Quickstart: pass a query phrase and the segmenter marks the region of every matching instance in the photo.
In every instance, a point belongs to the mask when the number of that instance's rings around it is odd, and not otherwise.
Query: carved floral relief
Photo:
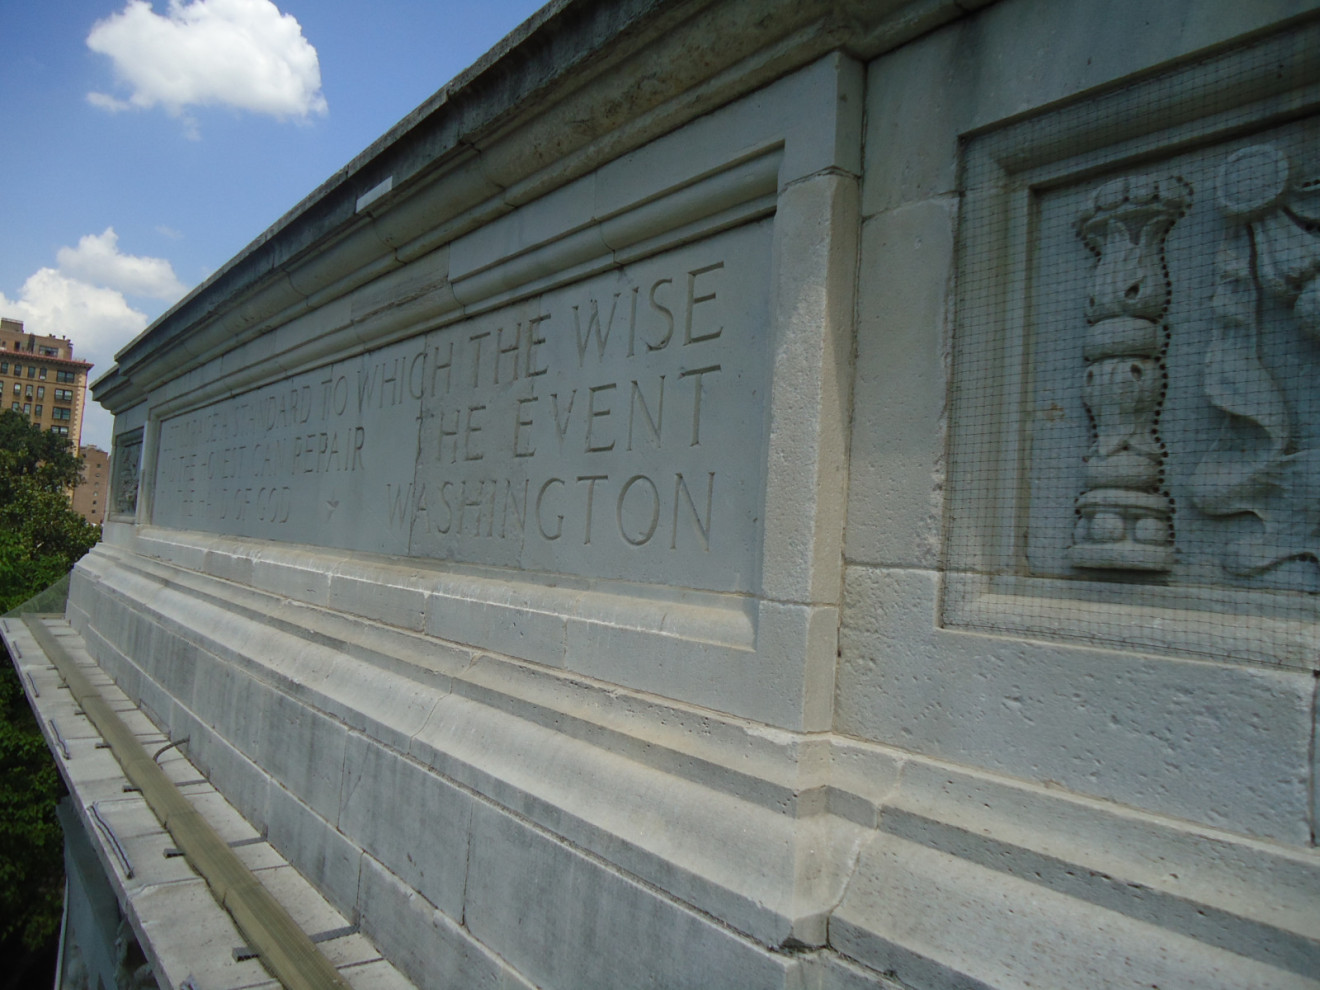
[[[1163,251],[1169,230],[1190,204],[1191,188],[1178,177],[1158,178],[1142,175],[1119,178],[1098,187],[1078,221],[1078,234],[1098,259],[1086,308],[1088,328],[1084,341],[1085,370],[1081,393],[1091,424],[1092,441],[1084,459],[1086,489],[1075,502],[1076,524],[1069,558],[1076,567],[1153,571],[1168,570],[1174,562],[1173,504],[1163,485],[1164,450],[1157,423],[1165,391],[1164,349],[1168,331],[1163,321],[1171,298]]]

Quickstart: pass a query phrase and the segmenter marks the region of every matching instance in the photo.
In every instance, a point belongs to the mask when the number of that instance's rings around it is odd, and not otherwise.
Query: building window
[[[43,367],[39,369],[39,379],[43,381],[47,379],[47,369]]]
[[[51,357],[59,357],[59,349],[46,346],[42,346],[40,349],[40,353],[44,356]]]
[[[53,394],[56,401],[73,401],[73,391],[69,389],[55,388]]]
[[[56,420],[67,420],[71,419],[71,410],[63,407],[54,407],[52,410],[52,418]]]
[[[35,366],[28,365],[27,370],[27,377],[30,379],[35,378],[37,369]]]
[[[23,413],[30,415],[31,409],[31,403],[24,403],[22,409]]]
[[[8,374],[9,370],[9,361],[0,361],[0,374]]]
[[[22,391],[22,387],[20,383],[15,382],[13,386],[13,391],[14,395],[20,395]]]
[[[25,395],[28,399],[33,397],[33,386],[29,384],[26,386]]]
[[[56,373],[56,382],[72,384],[75,382],[75,375],[73,371],[58,370]]]
[[[66,426],[55,425],[50,428],[51,432],[61,435],[67,436],[69,433],[69,428]]]
[[[17,412],[21,411],[20,403],[16,402],[13,402],[11,407],[13,411]]]
[[[37,393],[36,397],[39,399],[44,399],[45,395],[45,386],[37,386]]]
[[[13,372],[15,376],[22,376],[22,364],[15,363]]]
[[[36,404],[34,407],[34,416],[40,418],[43,412],[43,406],[40,404]]]

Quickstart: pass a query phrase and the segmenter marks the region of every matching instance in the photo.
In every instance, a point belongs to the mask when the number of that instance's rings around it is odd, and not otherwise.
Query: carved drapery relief
[[[139,485],[140,463],[142,447],[142,440],[140,435],[133,440],[117,444],[111,506],[113,514],[131,516],[136,513]]]
[[[1290,308],[1290,331],[1313,341],[1320,338],[1320,183],[1297,182],[1290,160],[1274,146],[1260,145],[1240,150],[1229,157],[1217,174],[1217,204],[1229,227],[1216,264],[1216,285],[1210,302],[1213,335],[1205,357],[1204,394],[1212,405],[1227,415],[1227,425],[1217,446],[1199,463],[1192,480],[1193,503],[1210,517],[1256,516],[1260,526],[1226,543],[1220,557],[1224,570],[1242,578],[1261,574],[1288,560],[1305,556],[1320,561],[1320,449],[1305,447],[1285,391],[1261,359],[1262,309],[1270,301]]]
[[[1085,456],[1085,489],[1075,502],[1076,524],[1069,559],[1075,567],[1154,571],[1168,570],[1174,564],[1173,504],[1163,485],[1164,450],[1159,431],[1159,415],[1166,388],[1164,354],[1168,332],[1164,319],[1171,298],[1163,251],[1169,230],[1190,204],[1191,188],[1180,179],[1131,176],[1105,183],[1096,190],[1077,224],[1078,234],[1098,259],[1085,312],[1089,326],[1084,342],[1085,370],[1081,393],[1091,424],[1091,445]]]

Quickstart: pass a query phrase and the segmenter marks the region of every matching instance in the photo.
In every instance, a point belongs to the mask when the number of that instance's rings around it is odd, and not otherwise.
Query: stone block
[[[316,887],[335,908],[351,920],[358,910],[360,865],[363,850],[332,825],[283,788],[270,786],[266,818],[268,841],[286,857],[291,864]]]
[[[436,907],[454,919],[463,917],[472,803],[471,795],[397,752],[356,734],[349,737],[345,763],[343,800],[338,819],[338,829],[374,859]],[[409,795],[407,803],[399,803],[399,795]],[[394,806],[392,813],[382,814],[382,808]]]
[[[652,631],[619,624],[569,620],[564,635],[564,660],[574,672],[604,680],[621,682],[674,699],[728,711],[761,721],[774,721],[793,706],[780,692],[795,694],[795,688],[772,676],[765,676],[764,659],[747,648],[677,634],[663,641],[665,650],[654,652],[657,638]]]
[[[202,721],[194,717],[184,717],[179,720],[176,730],[179,738],[188,737],[188,757],[249,822],[266,822],[270,815],[270,792],[272,785],[269,775]]]
[[[761,674],[756,680],[758,692],[737,705],[730,705],[730,711],[773,724],[803,731],[819,731],[831,724],[834,668],[837,657],[838,610],[832,606],[814,606],[766,602],[760,608],[757,620],[757,659]],[[760,703],[759,709],[752,709],[748,703],[752,698]]]
[[[1313,6],[1305,0],[1263,0],[1259,3],[1224,5],[1210,18],[1194,0],[1176,0],[1155,12],[1138,0],[1127,0],[1100,8],[1081,0],[1065,0],[1042,7],[1018,3],[997,3],[875,60],[867,73],[866,180],[862,209],[867,216],[907,203],[950,194],[957,189],[958,135],[1139,72],[1150,65],[1220,44],[1299,14]]]
[[[420,574],[412,580],[396,583],[375,574],[371,578],[355,576],[353,565],[345,562],[331,574],[327,602],[330,608],[415,631],[421,631],[425,622],[427,593],[425,580]]]
[[[292,688],[293,694],[350,728],[363,733],[383,744],[404,751],[413,735],[425,724],[437,702],[434,681],[388,670],[379,670],[364,683],[361,670],[362,659],[328,651],[329,655],[322,657],[315,677]]]
[[[1238,987],[1309,987],[1317,984],[1307,976],[1173,934],[1153,925],[1054,893],[956,857],[890,837],[881,837],[863,853],[856,879],[831,923],[832,943],[840,953],[909,985],[1040,985],[1088,987]]]
[[[810,974],[809,979],[815,981],[807,984],[822,990],[901,990],[903,985],[888,977],[845,958],[832,951],[823,951],[804,961],[804,971]]]
[[[852,177],[829,173],[795,183],[781,192],[776,219],[772,329],[777,369],[765,409],[769,423],[762,588],[769,598],[802,603],[830,603],[838,600],[838,562],[843,525],[852,332],[856,271],[857,187]]]
[[[237,929],[223,912],[218,910],[210,891],[203,880],[195,879],[188,882],[164,884],[144,892],[132,902],[131,910],[136,929],[148,943],[169,947],[165,953],[153,953],[159,977],[169,985],[178,986],[191,978],[197,986],[260,988],[277,986],[257,959],[234,960],[232,949],[245,943]],[[222,924],[216,925],[217,914]]]
[[[314,604],[326,605],[330,596],[331,574],[309,562],[267,559],[259,552],[252,560],[250,583],[255,587],[279,595]]]
[[[945,466],[946,394],[951,333],[947,320],[950,300],[956,203],[951,197],[910,204],[870,219],[862,226],[861,265],[870,275],[860,282],[850,468],[846,558],[855,563],[935,567],[941,551]]]
[[[589,224],[596,219],[593,210],[595,196],[594,177],[590,175],[564,186],[480,227],[476,230],[455,240],[450,247],[450,278],[456,282],[481,269],[561,237],[563,233]]]
[[[199,654],[194,689],[188,705],[193,712],[237,750],[251,757],[259,753],[266,720],[266,709],[272,702],[272,692],[270,688],[254,680],[244,671],[209,654]]]
[[[398,969],[415,983],[420,990],[448,990],[453,987],[469,987],[475,990],[532,990],[532,985],[475,937],[469,927],[439,910],[371,857],[365,856],[362,862],[362,887],[360,897],[360,925]]]
[[[607,987],[789,987],[800,969],[791,956],[778,955],[737,936],[708,918],[609,868],[605,863],[484,803],[474,811],[472,856],[465,914],[466,927],[485,944],[499,952],[529,980],[542,986]]]
[[[272,690],[263,712],[263,723],[259,747],[254,755],[258,763],[312,809],[328,820],[335,820],[340,806],[348,731],[343,723],[319,713],[302,702]]]
[[[1296,672],[1056,645],[942,630],[935,624],[938,578],[933,572],[857,567],[849,567],[836,698],[836,729],[942,759],[1064,787],[1164,814],[1286,842],[1308,842],[1312,678]]]
[[[377,960],[345,967],[340,972],[355,990],[415,990],[415,985],[404,977],[392,966],[384,960]]]
[[[519,594],[517,588],[507,588],[498,594],[497,600],[455,587],[440,589],[428,596],[426,602],[426,633],[444,640],[557,667],[564,664],[565,620],[562,615],[537,607],[530,595]]]

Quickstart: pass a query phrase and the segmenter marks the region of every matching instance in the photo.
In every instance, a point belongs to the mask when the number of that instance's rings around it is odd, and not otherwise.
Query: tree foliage
[[[27,705],[14,666],[6,656],[0,667],[0,941],[8,948],[17,943],[33,951],[58,933],[63,887],[62,837],[54,814],[60,783],[53,759]],[[42,430],[13,411],[0,411],[0,613],[9,612],[62,577],[99,540],[99,528],[88,523],[70,507],[69,492],[81,479],[82,462],[66,437]]]
[[[61,788],[54,762],[24,697],[11,664],[5,656],[5,670],[0,676],[0,938],[7,947],[18,943],[28,950],[36,950],[58,933],[63,897],[63,839],[54,812]]]
[[[82,459],[77,456],[68,437],[44,430],[21,414],[10,410],[2,410],[0,414],[0,503],[7,501],[8,485],[18,478],[30,479],[49,491],[61,491],[74,485],[81,479]]]
[[[81,481],[82,459],[74,454],[68,438],[39,428],[17,412],[0,410],[0,613],[9,611],[65,574],[99,539],[99,528],[90,524],[70,508],[68,490]]]

